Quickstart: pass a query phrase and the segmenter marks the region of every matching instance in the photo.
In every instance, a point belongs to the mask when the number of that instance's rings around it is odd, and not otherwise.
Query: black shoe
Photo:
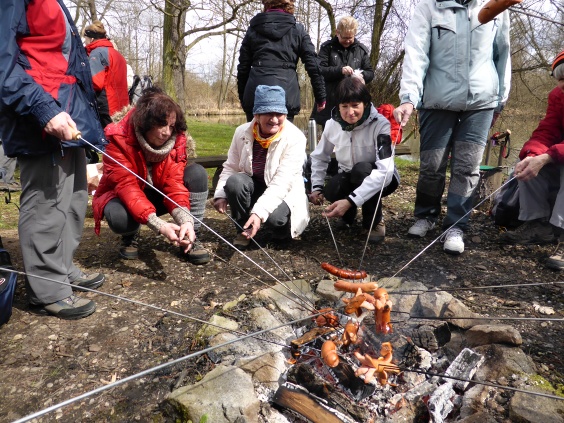
[[[121,246],[119,252],[120,256],[125,259],[134,260],[138,258],[138,252],[139,232],[134,233],[136,234],[130,235],[126,235],[122,236]]]
[[[66,320],[73,320],[86,317],[92,314],[96,309],[96,305],[94,301],[79,297],[73,294],[73,295],[48,305],[44,305],[43,308],[47,313]]]
[[[73,289],[79,291],[85,291],[79,288],[97,289],[99,287],[105,282],[105,278],[104,274],[98,273],[88,274],[81,272],[78,278],[72,281],[71,282]]]
[[[196,265],[200,265],[208,263],[211,259],[209,252],[201,245],[199,241],[195,241],[193,246],[188,252],[184,254],[188,261],[192,264]]]

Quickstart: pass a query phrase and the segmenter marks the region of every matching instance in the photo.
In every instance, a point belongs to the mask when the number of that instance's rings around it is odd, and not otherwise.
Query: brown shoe
[[[378,244],[384,241],[386,232],[385,224],[383,220],[373,226],[368,238],[368,242],[374,244]],[[367,229],[363,229],[363,235],[366,236],[367,234]]]
[[[545,244],[554,242],[555,238],[552,225],[546,221],[534,220],[525,222],[514,231],[509,231],[501,234],[500,240],[509,244]]]
[[[241,233],[239,233],[236,237],[233,242],[233,244],[236,248],[240,250],[244,250],[247,249],[250,244],[251,240],[247,238]]]

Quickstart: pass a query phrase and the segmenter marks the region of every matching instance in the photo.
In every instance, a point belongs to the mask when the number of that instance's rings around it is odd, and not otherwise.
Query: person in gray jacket
[[[488,131],[499,115],[507,99],[510,86],[509,16],[507,10],[488,23],[481,25],[477,17],[482,4],[477,0],[421,0],[415,9],[405,41],[405,54],[400,91],[400,106],[394,110],[395,119],[405,127],[415,107],[419,110],[421,139],[420,171],[416,194],[415,211],[416,222],[408,231],[409,237],[424,237],[435,225],[441,211],[441,200],[445,185],[447,165],[450,157],[451,175],[447,199],[447,213],[442,223],[444,251],[451,254],[461,254],[464,250],[463,232],[467,229],[472,202],[472,194],[479,181],[479,167],[487,139]]]

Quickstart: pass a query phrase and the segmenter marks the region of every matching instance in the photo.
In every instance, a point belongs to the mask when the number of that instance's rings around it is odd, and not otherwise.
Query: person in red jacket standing
[[[88,53],[94,88],[96,93],[101,122],[104,127],[112,122],[111,116],[129,104],[127,73],[127,64],[125,59],[114,47],[111,41],[107,38],[107,34],[103,24],[99,21],[94,21],[92,24],[87,26],[84,33],[87,55]]]
[[[162,235],[174,245],[179,246],[189,262],[193,264],[204,264],[210,261],[210,255],[196,240],[196,233],[203,219],[208,190],[208,177],[205,169],[197,163],[187,164],[186,141],[186,122],[180,107],[173,99],[157,88],[149,88],[141,97],[134,108],[127,113],[123,119],[106,127],[105,133],[109,142],[103,160],[103,175],[97,188],[92,203],[95,222],[95,231],[99,235],[101,219],[105,217],[111,230],[122,236],[122,244],[118,254],[124,259],[138,259],[139,224],[145,224],[157,234]],[[174,222],[164,220],[158,217],[167,213],[171,215]]]
[[[564,269],[564,251],[560,248],[564,243],[564,51],[561,51],[552,63],[552,74],[557,81],[557,87],[549,93],[547,111],[545,116],[531,136],[521,149],[520,156],[521,161],[516,165],[514,173],[519,183],[519,196],[520,208],[519,219],[526,222],[516,230],[502,234],[502,239],[507,242],[517,244],[544,243],[553,242],[556,234],[559,242],[557,250],[546,262],[547,267],[556,270]],[[549,200],[552,192],[557,192],[554,206]]]

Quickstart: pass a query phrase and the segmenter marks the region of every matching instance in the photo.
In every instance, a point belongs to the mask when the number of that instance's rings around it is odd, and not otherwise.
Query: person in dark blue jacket
[[[237,69],[238,91],[240,102],[249,122],[253,119],[253,111],[255,91],[258,85],[281,86],[286,95],[287,120],[293,121],[294,116],[300,112],[300,90],[296,67],[300,58],[310,78],[318,111],[325,107],[326,95],[324,81],[318,64],[316,52],[310,38],[302,24],[296,22],[294,15],[294,0],[261,0],[265,11],[258,14],[251,19],[249,27],[242,42],[239,54],[239,63]]]
[[[19,158],[22,192],[20,199],[19,238],[25,270],[30,303],[38,309],[64,319],[76,319],[88,316],[95,311],[95,302],[73,294],[73,289],[98,288],[104,281],[104,275],[98,273],[87,275],[73,264],[73,255],[81,239],[88,197],[84,143],[74,140],[76,133],[80,131],[83,138],[99,148],[103,148],[105,140],[97,109],[88,58],[79,33],[62,0],[3,0],[0,16],[0,136],[6,155]]]

